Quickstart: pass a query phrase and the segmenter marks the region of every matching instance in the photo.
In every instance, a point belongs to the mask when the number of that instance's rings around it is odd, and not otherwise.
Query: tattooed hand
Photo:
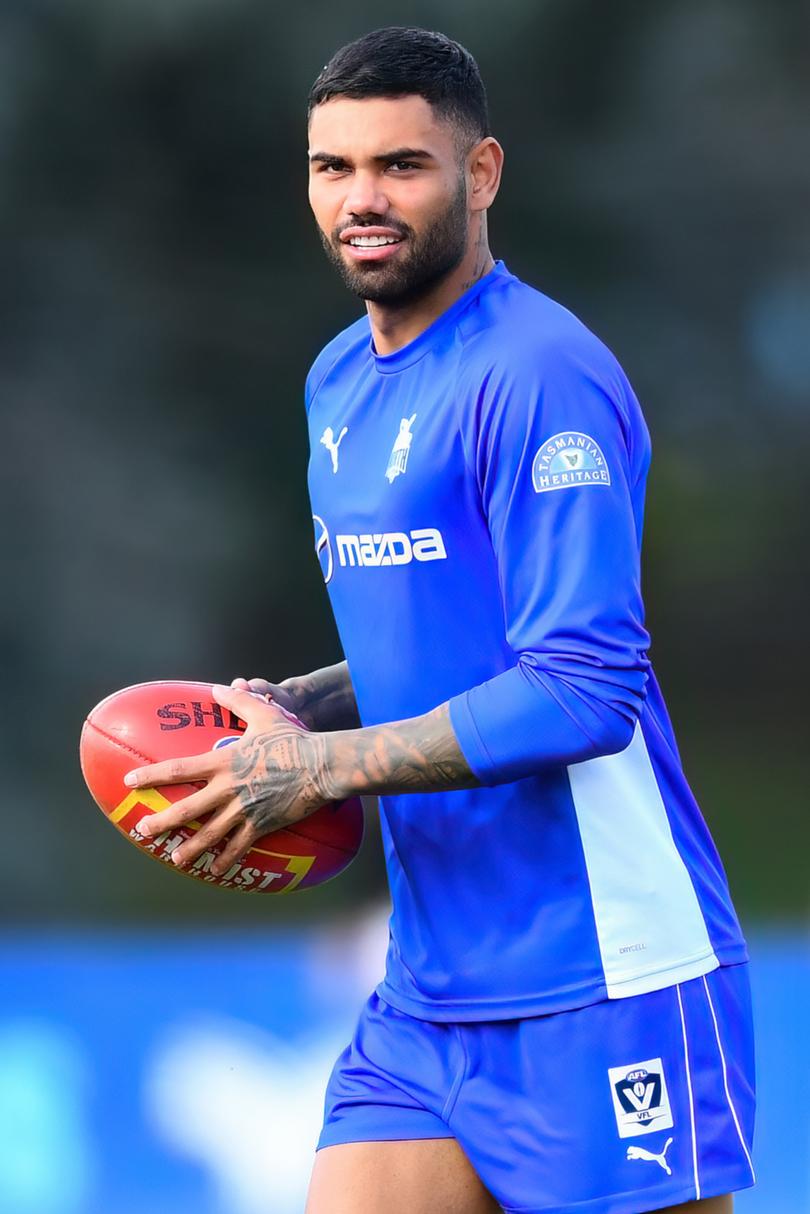
[[[373,727],[327,732],[306,732],[281,707],[246,689],[214,686],[214,699],[246,722],[249,728],[241,739],[227,747],[195,757],[154,764],[130,772],[124,783],[134,788],[205,782],[205,786],[167,809],[142,820],[137,830],[150,837],[210,814],[210,819],[172,854],[172,861],[182,868],[228,839],[210,870],[218,876],[239,860],[258,837],[308,816],[325,803],[367,793],[400,793],[446,791],[479,786],[454,735],[447,703],[420,717]]]
[[[171,855],[173,863],[183,868],[228,838],[210,870],[218,876],[239,860],[258,837],[310,815],[328,799],[315,783],[316,757],[312,748],[316,735],[309,734],[278,706],[246,690],[215,686],[213,690],[215,700],[245,721],[249,728],[242,738],[228,746],[195,757],[158,763],[131,771],[124,780],[128,786],[138,788],[205,781],[204,787],[159,813],[148,816],[137,825],[140,833],[150,838],[211,814],[207,821]]]

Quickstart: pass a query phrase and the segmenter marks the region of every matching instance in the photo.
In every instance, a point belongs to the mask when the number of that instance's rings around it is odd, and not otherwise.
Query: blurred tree
[[[129,682],[158,677],[229,678],[236,673],[282,676],[340,656],[311,542],[305,480],[306,438],[300,398],[305,371],[321,344],[360,311],[323,262],[305,202],[304,100],[310,80],[337,45],[375,25],[403,19],[398,5],[355,0],[348,12],[322,1],[278,15],[259,0],[0,1],[0,257],[0,384],[3,413],[4,594],[0,603],[0,641],[11,699],[0,756],[19,864],[10,864],[2,895],[5,912],[20,918],[193,916],[197,919],[256,919],[256,904],[177,880],[140,860],[91,809],[77,769],[75,749],[83,714],[102,695]],[[796,910],[802,897],[803,779],[799,734],[809,653],[801,627],[807,582],[804,460],[810,447],[810,258],[807,219],[807,25],[799,0],[762,7],[749,0],[666,0],[656,6],[587,0],[514,1],[505,7],[445,1],[409,5],[408,21],[440,26],[478,54],[508,158],[503,194],[493,218],[496,249],[514,270],[572,307],[617,351],[645,403],[656,447],[648,515],[646,587],[657,660],[687,761],[744,908],[772,914]],[[273,903],[272,915],[316,914],[380,887],[373,831],[369,850],[344,879],[297,902]]]

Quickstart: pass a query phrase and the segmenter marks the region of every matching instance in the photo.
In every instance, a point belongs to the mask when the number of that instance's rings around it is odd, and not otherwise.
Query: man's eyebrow
[[[400,160],[434,159],[434,154],[426,150],[407,147],[402,147],[382,154],[374,158],[379,161],[392,162]]]
[[[427,150],[407,147],[401,147],[378,155],[372,158],[381,163],[391,163],[401,160],[420,160],[435,159],[434,154]],[[310,154],[309,158],[310,162],[337,163],[346,163],[346,158],[339,155],[318,151]]]

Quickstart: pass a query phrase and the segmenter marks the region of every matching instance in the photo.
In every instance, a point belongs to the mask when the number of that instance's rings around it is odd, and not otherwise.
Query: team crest
[[[674,1123],[661,1058],[625,1066],[609,1068],[608,1072],[618,1131],[621,1138],[637,1136],[672,1128]]]
[[[607,464],[599,444],[587,435],[579,432],[561,432],[545,442],[536,453],[532,466],[532,479],[534,488],[537,493],[591,484],[610,485],[611,481]]]
[[[411,430],[417,415],[413,414],[410,418],[401,418],[400,427],[393,446],[385,474],[390,483],[393,483],[394,479],[406,471],[413,436]]]

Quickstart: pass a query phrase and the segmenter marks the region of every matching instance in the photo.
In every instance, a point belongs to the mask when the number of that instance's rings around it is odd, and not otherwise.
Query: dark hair
[[[373,31],[339,49],[321,71],[312,86],[308,98],[308,118],[316,106],[336,97],[355,99],[420,95],[430,104],[436,114],[454,124],[465,143],[470,146],[490,133],[487,97],[476,60],[464,47],[442,34],[419,28],[388,27]]]

